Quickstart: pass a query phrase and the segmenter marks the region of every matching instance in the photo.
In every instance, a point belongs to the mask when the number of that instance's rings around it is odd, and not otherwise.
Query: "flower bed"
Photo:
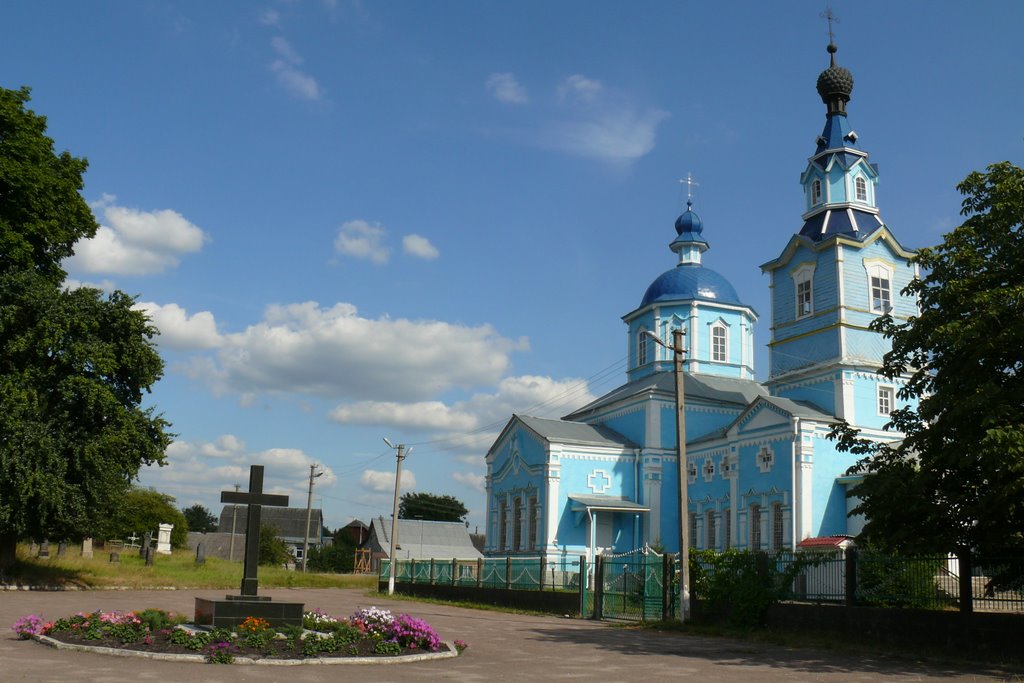
[[[389,611],[372,607],[359,610],[349,618],[336,618],[317,609],[304,614],[303,626],[274,629],[263,618],[249,617],[232,632],[225,629],[202,630],[186,627],[186,617],[156,609],[137,612],[83,612],[50,622],[37,615],[26,615],[11,627],[22,639],[44,636],[65,644],[98,646],[134,651],[174,654],[201,654],[210,663],[230,663],[240,656],[256,659],[300,659],[331,657],[388,657],[439,652],[445,648],[438,634],[428,623],[405,614],[395,616]],[[459,640],[456,647],[461,653],[467,645]]]

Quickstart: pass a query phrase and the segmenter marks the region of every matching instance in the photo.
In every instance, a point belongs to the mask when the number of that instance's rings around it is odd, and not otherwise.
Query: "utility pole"
[[[396,476],[394,492],[392,522],[389,557],[390,564],[388,594],[393,596],[395,583],[398,522],[398,513],[400,482],[402,467],[402,462],[412,449],[406,450],[404,444],[394,445],[385,437],[384,442],[391,448],[396,450]]]
[[[645,333],[663,347],[672,351],[674,355],[674,366],[677,418],[677,487],[679,518],[680,576],[680,593],[679,618],[681,622],[687,621],[690,615],[689,566],[689,550],[690,538],[688,500],[688,477],[686,457],[685,404],[683,357],[685,352],[683,345],[683,337],[685,333],[682,329],[674,329],[673,334],[673,343],[671,348],[650,330]]]
[[[235,536],[237,513],[238,506],[233,504],[231,536],[229,547],[229,560],[233,562],[233,555],[235,540]],[[240,486],[239,484],[235,484],[235,493],[239,492]]]
[[[312,496],[314,480],[324,474],[323,472],[316,472],[317,464],[310,464],[310,473],[307,503],[307,510],[303,550],[302,567],[302,572],[306,573],[308,561],[308,556],[310,531],[311,515]]]

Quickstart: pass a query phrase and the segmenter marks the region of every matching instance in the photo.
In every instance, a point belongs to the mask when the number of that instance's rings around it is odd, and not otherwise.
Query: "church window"
[[[723,542],[722,549],[727,551],[731,545],[731,509],[727,508],[722,513]]]
[[[692,484],[695,482],[697,475],[697,469],[696,464],[692,462],[688,464],[687,471],[688,483]]]
[[[763,445],[757,455],[757,463],[759,470],[763,473],[769,472],[772,468],[774,461],[774,454],[771,448]]]
[[[506,500],[502,500],[500,504],[498,538],[499,536],[499,551],[505,551],[507,547],[508,511]]]
[[[705,461],[703,468],[704,481],[708,482],[712,481],[715,471],[715,467],[713,462],[710,458]]]
[[[689,513],[689,537],[688,544],[690,548],[696,548],[697,530],[697,517],[696,513]]]
[[[867,188],[865,179],[862,177],[857,177],[855,180],[855,196],[857,201],[863,202],[867,202]]]
[[[822,185],[820,179],[815,179],[812,183],[811,189],[812,199],[812,204],[815,205],[820,204],[822,200]]]
[[[711,327],[712,355],[712,360],[718,362],[728,362],[728,344],[727,329],[724,324],[718,323]]]
[[[813,314],[813,278],[815,267],[814,263],[805,263],[794,269],[791,273],[795,288],[795,305],[796,303],[795,318],[799,319]]]
[[[537,528],[538,524],[537,507],[537,496],[530,496],[528,504],[528,549],[532,550],[537,547]]]
[[[511,550],[516,551],[521,549],[522,515],[522,501],[517,495],[513,503],[513,536]]]
[[[894,406],[895,391],[893,387],[889,386],[878,386],[878,414],[881,416],[887,416],[891,414]]]
[[[706,512],[705,533],[705,548],[710,549],[716,549],[716,534],[715,513],[712,509]]]
[[[648,360],[648,345],[649,341],[646,328],[641,327],[638,333],[637,340],[637,367],[647,364]]]
[[[872,259],[864,261],[868,279],[870,310],[875,313],[885,314],[891,311],[893,267],[887,263]]]
[[[772,550],[779,550],[782,548],[784,539],[783,514],[782,506],[779,502],[772,505]]]
[[[750,544],[749,548],[756,551],[761,549],[761,527],[762,509],[760,505],[756,504],[750,506],[749,516],[750,538]]]

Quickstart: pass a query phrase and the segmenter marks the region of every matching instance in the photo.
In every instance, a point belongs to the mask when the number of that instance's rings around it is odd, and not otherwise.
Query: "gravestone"
[[[264,466],[253,464],[250,468],[249,490],[245,492],[225,491],[221,493],[221,503],[247,504],[247,527],[245,541],[243,576],[239,596],[229,595],[223,600],[195,599],[194,624],[216,627],[233,628],[249,617],[265,618],[271,626],[301,626],[304,603],[272,602],[271,598],[258,595],[257,571],[258,567],[260,522],[262,506],[288,506],[288,496],[263,493]]]
[[[82,540],[81,556],[85,559],[92,559],[94,555],[93,546],[93,538],[86,538]]]
[[[117,552],[111,552],[109,558],[109,562],[115,564],[119,564],[119,553]]]
[[[139,549],[139,556],[145,560],[147,550],[150,546],[152,541],[152,535],[150,531],[146,531],[143,535],[142,539],[142,543]],[[130,540],[135,541],[131,537]]]
[[[154,560],[154,552],[152,546],[146,546],[144,549],[145,566],[153,566]]]
[[[197,543],[195,563],[197,565],[201,565],[205,564],[205,549],[203,543]]]
[[[58,545],[57,557],[59,558],[65,556],[67,551],[67,541],[60,541]]]
[[[30,540],[29,547],[29,556],[32,557],[38,556],[37,555],[39,548],[35,541],[36,540]]]
[[[158,529],[158,538],[156,548],[157,553],[169,555],[172,552],[171,547],[171,535],[174,525],[165,523],[160,523]]]
[[[40,548],[38,556],[40,558],[49,558],[50,556],[48,540],[47,539],[43,539],[40,545]]]

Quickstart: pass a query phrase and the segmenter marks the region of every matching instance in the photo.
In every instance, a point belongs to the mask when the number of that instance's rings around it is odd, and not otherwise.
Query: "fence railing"
[[[581,570],[586,574],[585,561],[581,556],[568,556],[554,557],[516,557],[442,560],[438,559],[398,559],[395,563],[395,581],[406,583],[538,591],[579,591]],[[380,564],[379,580],[383,582],[390,579],[391,562],[385,558]]]

